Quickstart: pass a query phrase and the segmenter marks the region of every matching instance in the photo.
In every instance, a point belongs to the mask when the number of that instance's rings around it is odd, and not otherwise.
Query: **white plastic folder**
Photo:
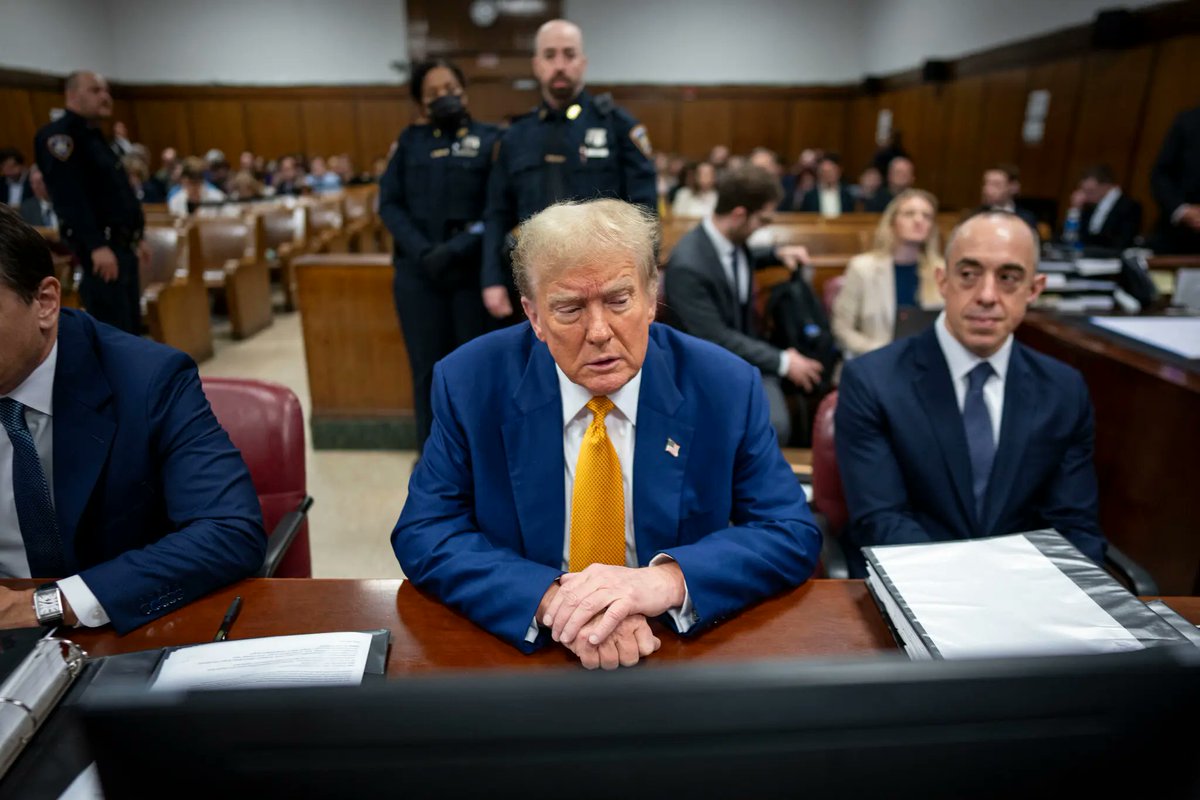
[[[965,658],[1121,652],[1162,644],[1187,643],[1187,639],[1052,529],[998,537],[929,544],[868,547],[863,551],[868,561],[869,586],[911,658]]]

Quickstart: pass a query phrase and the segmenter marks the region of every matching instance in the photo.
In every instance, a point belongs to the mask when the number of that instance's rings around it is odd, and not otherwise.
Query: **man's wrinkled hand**
[[[634,666],[642,659],[651,655],[661,647],[661,640],[654,635],[645,616],[640,614],[624,617],[610,636],[598,644],[593,644],[581,635],[570,644],[563,645],[578,657],[582,666],[590,670],[601,668],[606,670]]]
[[[809,393],[820,384],[824,367],[819,361],[805,357],[794,348],[790,348],[786,351],[788,356],[788,367],[787,378],[794,384]]]
[[[656,616],[682,604],[685,596],[685,582],[678,564],[672,561],[654,566],[634,569],[625,567],[594,564],[580,572],[564,574],[560,579],[560,587],[540,620],[541,624],[550,629],[554,640],[570,646],[583,628],[588,625],[587,642],[597,646],[610,637],[624,619],[633,615]]]
[[[95,275],[104,281],[110,283],[116,280],[119,274],[119,265],[115,254],[111,248],[104,246],[91,251],[92,268]]]
[[[794,272],[802,266],[810,262],[810,256],[806,248],[801,245],[784,245],[776,247],[775,251],[775,255],[778,260],[791,271]]]

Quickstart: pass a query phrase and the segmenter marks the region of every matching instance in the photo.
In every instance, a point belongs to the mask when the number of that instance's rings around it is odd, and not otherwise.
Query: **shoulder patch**
[[[648,134],[644,125],[639,124],[630,130],[629,136],[635,145],[647,159],[652,157],[652,146]]]
[[[47,139],[47,148],[52,155],[59,160],[64,162],[72,155],[74,144],[72,137],[66,134],[56,134]]]

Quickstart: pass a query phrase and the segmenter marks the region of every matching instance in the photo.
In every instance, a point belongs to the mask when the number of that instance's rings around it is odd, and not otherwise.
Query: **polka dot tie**
[[[0,398],[0,420],[12,444],[13,490],[19,524],[32,577],[62,577],[65,572],[56,516],[52,502],[48,482],[25,418],[25,406],[12,398]]]
[[[607,434],[605,418],[615,405],[606,397],[595,397],[586,406],[593,414],[593,420],[585,433],[574,475],[570,532],[569,570],[577,573],[593,563],[625,565],[625,505],[620,463],[614,447]]]

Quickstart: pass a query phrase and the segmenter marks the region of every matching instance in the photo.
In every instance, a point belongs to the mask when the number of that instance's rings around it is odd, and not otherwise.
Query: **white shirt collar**
[[[704,217],[701,224],[723,262],[728,262],[731,254],[736,246],[723,235],[722,235],[713,222],[711,215]]]
[[[953,381],[960,382],[981,362],[988,361],[1001,381],[1005,381],[1013,343],[1013,334],[1009,335],[996,353],[985,359],[971,352],[952,335],[946,323],[946,313],[944,309],[938,316],[934,326],[938,343],[946,360]]]
[[[58,342],[56,341],[47,357],[19,386],[6,396],[47,416],[52,416],[54,378],[56,367]]]
[[[562,402],[563,424],[564,429],[584,410],[588,402],[592,400],[594,395],[584,387],[572,382],[556,363],[556,369]],[[631,424],[636,426],[637,411],[642,373],[640,368],[637,373],[623,386],[615,392],[607,395],[617,409]]]

